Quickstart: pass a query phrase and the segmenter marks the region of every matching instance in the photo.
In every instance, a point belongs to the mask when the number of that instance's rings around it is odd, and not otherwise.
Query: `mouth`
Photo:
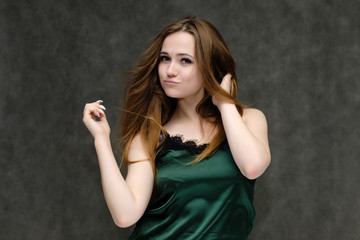
[[[165,85],[166,84],[173,85],[177,85],[178,83],[178,82],[170,80],[164,80]]]

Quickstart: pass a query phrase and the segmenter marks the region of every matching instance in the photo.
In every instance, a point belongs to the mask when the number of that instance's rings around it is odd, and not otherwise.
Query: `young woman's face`
[[[161,85],[167,96],[174,98],[181,99],[190,98],[197,102],[202,99],[204,92],[202,78],[195,55],[195,40],[193,36],[186,32],[176,32],[166,37],[163,43],[160,55],[160,60],[158,68],[158,72]]]

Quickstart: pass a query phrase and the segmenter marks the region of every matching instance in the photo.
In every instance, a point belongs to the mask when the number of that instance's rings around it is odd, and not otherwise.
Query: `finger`
[[[104,110],[100,108],[99,110],[98,108],[99,114],[100,112],[100,117],[106,117],[105,111]]]
[[[89,103],[85,105],[83,115],[83,121],[86,122],[90,120],[90,119],[95,120],[95,117],[96,113],[94,113],[96,109],[95,105],[90,103]]]
[[[94,109],[95,106],[93,104],[89,103],[87,103],[84,108],[84,116],[86,116],[90,114],[91,114],[91,113]]]
[[[106,114],[103,112],[107,109],[106,108],[103,104],[102,106],[103,101],[101,100],[97,100],[95,103],[103,110],[99,111],[103,114]]]
[[[105,106],[101,105],[100,104],[100,108],[104,110],[106,110]]]
[[[100,118],[103,117],[105,117],[105,109],[107,109],[103,106],[101,105],[97,107],[96,108],[94,112],[96,112],[96,116]]]
[[[84,118],[88,117],[87,116],[94,120],[96,120],[95,116],[99,118],[100,120],[103,116],[104,117],[106,118],[105,111],[106,109],[104,105],[102,105],[103,101],[101,100],[94,101],[96,102],[86,104],[84,110]]]
[[[90,116],[94,119],[93,117],[96,116],[100,118],[102,116],[100,115],[105,115],[104,111],[101,109],[103,108],[96,104],[86,104],[84,111],[84,117],[89,116]]]
[[[106,110],[105,106],[104,106],[100,104],[98,110],[100,113],[100,117],[105,117],[105,110]]]

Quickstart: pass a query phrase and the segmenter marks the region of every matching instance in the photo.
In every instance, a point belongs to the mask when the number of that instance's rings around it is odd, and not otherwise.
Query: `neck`
[[[198,101],[195,101],[187,99],[178,99],[176,109],[174,113],[178,119],[181,119],[195,121],[199,121],[200,117],[198,113],[196,111],[196,107],[198,103]]]

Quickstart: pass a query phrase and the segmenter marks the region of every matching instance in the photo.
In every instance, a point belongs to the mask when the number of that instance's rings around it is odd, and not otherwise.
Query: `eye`
[[[181,63],[186,64],[190,64],[193,62],[191,60],[187,58],[183,58],[182,60],[181,58]]]
[[[159,57],[161,58],[159,58],[161,62],[165,62],[170,60],[171,59],[167,56],[163,56],[165,55],[161,56]]]

